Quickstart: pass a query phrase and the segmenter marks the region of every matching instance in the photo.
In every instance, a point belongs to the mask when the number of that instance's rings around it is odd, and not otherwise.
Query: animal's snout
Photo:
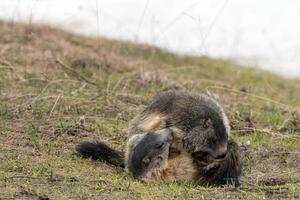
[[[221,159],[225,157],[227,153],[227,143],[220,145],[216,150],[211,152],[212,157],[214,157],[216,159]]]

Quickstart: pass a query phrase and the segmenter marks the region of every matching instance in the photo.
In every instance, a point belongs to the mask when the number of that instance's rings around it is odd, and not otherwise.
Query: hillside
[[[29,26],[0,22],[0,184],[0,199],[14,199],[46,197],[53,199],[105,199],[210,199],[214,198],[229,199],[243,199],[300,198],[300,80],[288,80],[267,72],[251,68],[244,68],[232,62],[201,57],[190,57],[177,55],[145,45],[139,45],[100,38],[83,37],[45,26]],[[149,103],[154,95],[159,91],[178,88],[200,92],[207,89],[219,95],[231,122],[232,135],[241,145],[243,152],[244,168],[241,188],[226,187],[222,188],[197,186],[189,183],[153,184],[145,184],[135,180],[122,170],[103,163],[77,157],[74,153],[74,146],[81,141],[90,140],[102,140],[119,149],[123,148],[126,140],[125,131],[130,120]],[[79,122],[83,115],[86,119]]]

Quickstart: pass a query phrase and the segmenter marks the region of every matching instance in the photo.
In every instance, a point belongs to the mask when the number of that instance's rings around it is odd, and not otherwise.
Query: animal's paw
[[[212,163],[208,165],[205,167],[204,166],[205,173],[213,173],[217,171],[219,169],[220,165],[220,164],[215,162],[213,163]]]

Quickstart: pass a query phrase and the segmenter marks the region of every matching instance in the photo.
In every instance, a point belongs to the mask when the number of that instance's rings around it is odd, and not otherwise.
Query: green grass
[[[251,68],[244,68],[232,62],[202,57],[190,57],[177,55],[152,47],[98,38],[91,38],[75,35],[43,26],[37,27],[21,25],[14,25],[0,22],[0,44],[2,49],[0,55],[0,199],[35,199],[46,195],[51,199],[228,199],[298,199],[300,188],[300,155],[300,133],[300,81],[285,79],[271,73]],[[190,183],[146,184],[133,179],[127,172],[103,163],[80,158],[74,154],[74,146],[82,141],[102,140],[119,149],[123,149],[126,142],[126,129],[130,120],[148,104],[154,95],[163,90],[172,88],[184,89],[200,92],[206,89],[218,94],[231,122],[232,137],[242,145],[244,166],[241,188],[223,187],[206,187]],[[79,119],[85,115],[85,123],[80,126]],[[65,66],[58,64],[57,59],[61,60]]]

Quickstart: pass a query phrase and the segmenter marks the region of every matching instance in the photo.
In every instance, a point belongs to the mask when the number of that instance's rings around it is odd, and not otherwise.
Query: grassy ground
[[[0,199],[42,199],[48,197],[52,199],[215,199],[296,199],[300,196],[300,80],[287,80],[266,72],[248,68],[242,68],[231,62],[200,57],[187,57],[175,55],[146,45],[137,45],[103,39],[82,37],[47,27],[37,27],[9,24],[0,22],[0,177]],[[125,131],[130,120],[149,103],[156,93],[171,88],[187,89],[200,92],[207,88],[211,91],[219,95],[231,121],[232,135],[242,146],[244,166],[241,188],[226,187],[222,188],[212,187],[204,187],[187,183],[153,184],[145,184],[135,180],[122,170],[103,163],[77,157],[74,153],[74,146],[81,141],[90,140],[102,140],[119,149],[123,148],[126,141]],[[85,120],[80,122],[81,116],[85,116]]]

